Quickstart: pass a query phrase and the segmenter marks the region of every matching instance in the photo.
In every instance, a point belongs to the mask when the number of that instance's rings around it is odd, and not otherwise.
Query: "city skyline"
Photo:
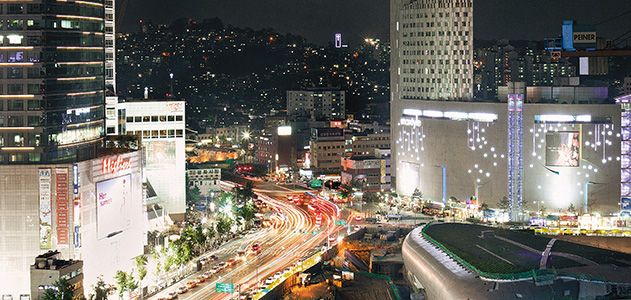
[[[128,1],[126,12],[121,21],[121,32],[133,32],[137,30],[137,20],[144,19],[167,24],[178,18],[194,18],[198,19],[218,17],[227,24],[242,27],[251,27],[255,29],[272,28],[280,32],[303,35],[308,41],[322,45],[334,42],[334,33],[341,32],[344,39],[353,45],[360,43],[366,36],[388,40],[389,2],[381,0],[355,0],[343,1],[329,0],[307,1],[280,0],[269,2],[250,0],[236,2],[223,0],[202,3],[189,0],[167,3],[163,6],[151,6],[149,0]],[[620,15],[624,13],[629,14],[628,2],[624,0],[609,0],[606,5],[593,6],[589,0],[570,1],[566,0],[543,0],[525,1],[479,0],[474,2],[474,16],[477,20],[474,25],[474,36],[480,40],[490,40],[506,38],[513,40],[532,40],[541,41],[545,38],[559,36],[561,24],[564,19],[574,19],[581,24],[595,24],[620,16],[616,19],[599,25],[598,29],[602,36],[614,38],[624,33],[631,25],[631,19]]]

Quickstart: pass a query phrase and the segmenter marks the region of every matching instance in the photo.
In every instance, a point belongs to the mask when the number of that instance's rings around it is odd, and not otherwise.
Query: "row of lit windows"
[[[183,121],[183,116],[181,115],[163,115],[157,116],[153,115],[155,116],[127,116],[126,118],[126,122],[131,123],[139,123],[144,122],[142,123],[153,122],[166,122]]]
[[[11,147],[23,147],[27,146],[32,147],[37,147],[41,145],[41,135],[38,133],[7,133],[3,134],[0,134],[0,147],[6,146]]]
[[[33,127],[40,126],[42,122],[41,116],[37,115],[30,115],[26,116],[20,115],[0,115],[0,127],[25,127],[23,126]]]
[[[143,138],[179,138],[183,137],[183,130],[181,129],[171,129],[167,130],[147,130],[131,131],[127,131],[127,134],[132,135],[140,136]]]

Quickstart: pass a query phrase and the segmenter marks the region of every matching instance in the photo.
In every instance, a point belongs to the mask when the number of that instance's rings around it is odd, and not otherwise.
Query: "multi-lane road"
[[[216,292],[216,283],[232,283],[237,291],[245,291],[262,286],[266,278],[293,265],[302,258],[311,255],[325,245],[329,235],[336,231],[334,221],[338,213],[337,208],[331,203],[319,200],[317,205],[322,212],[322,220],[319,227],[313,215],[304,209],[296,206],[284,200],[287,194],[297,191],[276,185],[260,184],[254,189],[259,199],[266,203],[269,208],[278,212],[281,217],[277,226],[265,228],[246,235],[242,238],[225,244],[214,252],[205,254],[206,256],[215,255],[220,258],[215,262],[211,263],[209,267],[237,256],[237,250],[258,242],[263,250],[257,255],[249,255],[246,260],[232,267],[228,267],[205,282],[183,294],[179,295],[179,299],[227,299],[234,295]],[[155,296],[151,299],[157,299],[164,296],[209,268],[205,268],[202,272],[195,274]]]

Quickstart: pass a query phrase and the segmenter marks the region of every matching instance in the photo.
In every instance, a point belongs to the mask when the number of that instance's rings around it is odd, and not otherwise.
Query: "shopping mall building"
[[[109,152],[87,161],[64,164],[0,165],[0,249],[0,295],[5,299],[25,299],[30,293],[30,267],[35,261],[36,256],[51,249],[60,251],[64,257],[83,261],[84,286],[87,291],[101,275],[110,282],[117,270],[130,271],[133,265],[133,258],[143,254],[144,237],[147,219],[143,206],[142,165],[141,151]]]
[[[398,194],[410,196],[417,188],[426,200],[445,201],[451,197],[463,200],[477,195],[480,201],[494,206],[505,195],[511,204],[530,203],[529,208],[567,209],[571,203],[580,210],[587,199],[589,212],[609,212],[617,209],[621,194],[628,197],[628,176],[623,176],[625,183],[621,183],[621,161],[626,171],[628,164],[627,156],[621,154],[621,106],[608,97],[606,87],[582,86],[577,78],[565,78],[569,85],[550,87],[528,87],[518,84],[505,87],[498,100],[488,102],[473,98],[473,91],[476,87],[473,74],[473,0],[440,1],[426,0],[392,0],[390,8],[391,66],[391,134],[393,178]]]

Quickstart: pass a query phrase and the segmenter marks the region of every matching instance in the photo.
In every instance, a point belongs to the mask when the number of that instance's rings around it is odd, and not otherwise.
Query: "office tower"
[[[104,134],[103,116],[104,112],[104,0],[84,0],[75,2],[63,1],[46,2],[20,1],[11,1],[0,6],[0,20],[4,26],[0,26],[0,66],[2,77],[0,88],[0,164],[15,163],[64,162],[88,159],[94,156]]]
[[[473,90],[473,69],[472,65],[473,53],[473,11],[472,0],[393,0],[391,4],[391,31],[393,64],[391,69],[394,91],[399,99],[442,100],[471,99]]]
[[[105,0],[104,6],[105,10],[105,83],[109,93],[116,94],[116,53],[115,49],[116,43],[116,29],[115,0]]]

